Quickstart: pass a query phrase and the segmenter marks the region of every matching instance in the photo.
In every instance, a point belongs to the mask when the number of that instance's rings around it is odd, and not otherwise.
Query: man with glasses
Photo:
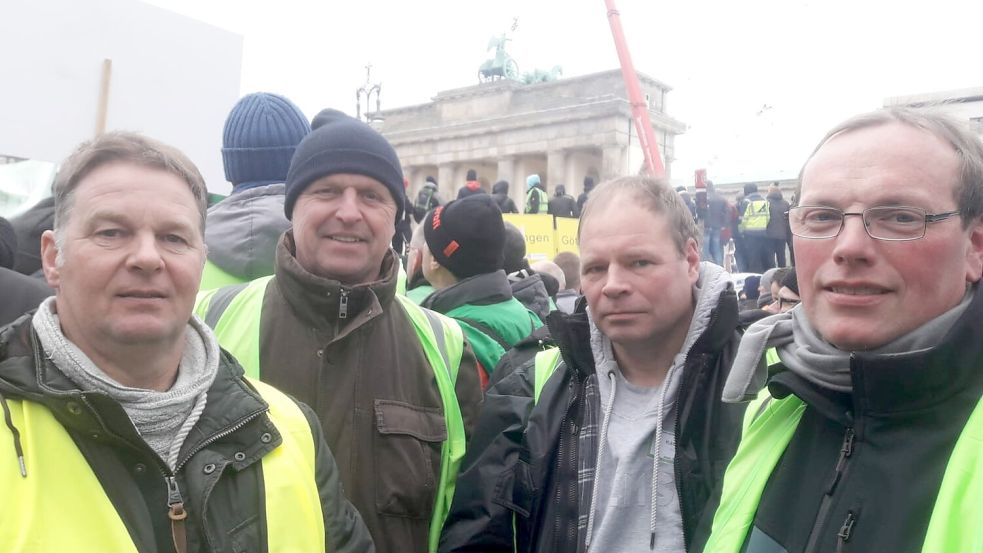
[[[983,338],[983,298],[977,285],[983,272],[983,146],[977,137],[952,120],[932,113],[894,108],[857,116],[831,130],[801,171],[798,205],[787,212],[795,248],[801,306],[759,321],[745,333],[724,392],[724,401],[753,401],[748,409],[741,444],[725,475],[721,500],[706,551],[760,553],[880,551],[978,551],[983,538]]]

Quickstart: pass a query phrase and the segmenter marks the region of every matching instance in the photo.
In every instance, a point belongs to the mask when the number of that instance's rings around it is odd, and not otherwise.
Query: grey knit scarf
[[[768,377],[768,369],[764,361],[765,350],[774,346],[782,362],[788,369],[807,380],[824,388],[845,393],[851,393],[850,352],[838,349],[820,336],[810,324],[801,305],[790,311],[761,319],[750,326],[743,336],[722,394],[723,402],[738,403],[752,400],[765,385]],[[976,289],[969,288],[960,304],[910,332],[878,348],[865,351],[866,355],[883,356],[926,350],[938,344],[967,308]]]
[[[176,469],[177,458],[185,439],[198,420],[206,404],[207,394],[217,372],[220,348],[210,329],[193,316],[185,333],[186,342],[175,383],[170,390],[163,392],[124,386],[114,380],[98,367],[74,344],[67,339],[61,329],[53,296],[41,303],[32,323],[46,355],[62,372],[82,390],[103,392],[120,404],[146,442],[172,470]]]

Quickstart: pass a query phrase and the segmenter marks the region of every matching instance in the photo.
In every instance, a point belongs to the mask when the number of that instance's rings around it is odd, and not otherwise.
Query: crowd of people
[[[763,195],[751,184],[733,205],[708,184],[693,197],[658,178],[631,175],[585,185],[576,200],[556,185],[551,198],[538,175],[527,177],[524,212],[579,218],[578,250],[529,264],[523,233],[502,217],[518,210],[503,180],[486,192],[472,170],[454,200],[444,202],[432,176],[412,199],[395,149],[377,130],[336,110],[325,109],[310,121],[284,96],[257,92],[243,97],[227,114],[221,154],[232,194],[209,208],[205,183],[191,159],[171,146],[133,132],[107,132],[81,145],[61,166],[50,198],[0,228],[0,491],[0,549],[7,551],[97,551],[670,552],[744,553],[978,551],[983,538],[983,379],[978,354],[983,268],[983,143],[961,125],[932,112],[893,108],[856,116],[834,127],[807,159],[791,204],[776,186]],[[738,292],[723,259],[724,244],[736,245],[736,268],[752,273]]]

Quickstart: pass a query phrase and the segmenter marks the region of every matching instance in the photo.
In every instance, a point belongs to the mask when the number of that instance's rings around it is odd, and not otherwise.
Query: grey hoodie
[[[278,183],[248,189],[234,193],[209,209],[206,221],[205,241],[208,247],[208,259],[223,270],[246,281],[273,274],[276,245],[280,236],[291,224],[284,214],[284,184]]]
[[[592,552],[655,552],[676,553],[685,551],[682,521],[674,471],[676,400],[688,351],[709,326],[711,313],[723,292],[731,282],[731,276],[716,264],[702,262],[698,280],[693,290],[695,309],[683,346],[676,355],[661,387],[646,388],[633,385],[625,379],[613,354],[610,340],[600,332],[591,320],[591,347],[594,355],[602,414],[593,495],[589,508],[587,538],[587,551]]]

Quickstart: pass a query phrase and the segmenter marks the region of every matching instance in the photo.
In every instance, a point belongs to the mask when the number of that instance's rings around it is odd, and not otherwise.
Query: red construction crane
[[[648,171],[651,176],[660,177],[665,176],[665,169],[651,123],[648,110],[648,106],[642,93],[638,77],[634,69],[620,20],[620,15],[614,4],[614,0],[605,0],[609,22],[612,31],[631,108],[633,122],[638,135]]]

